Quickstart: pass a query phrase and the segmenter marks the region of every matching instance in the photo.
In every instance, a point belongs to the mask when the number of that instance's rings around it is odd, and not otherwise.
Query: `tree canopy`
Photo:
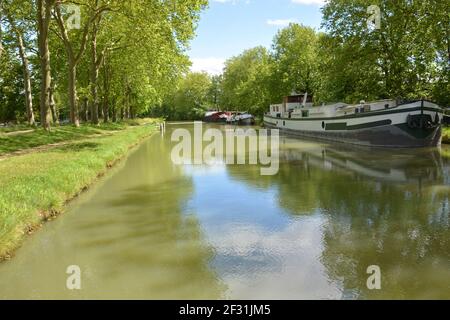
[[[186,53],[190,41],[193,37],[200,13],[208,4],[207,0],[132,0],[128,1],[110,0],[35,0],[31,1],[13,0],[2,0],[0,8],[0,55],[0,80],[2,87],[0,94],[0,122],[11,121],[27,121],[33,125],[32,115],[46,128],[62,119],[68,119],[76,126],[81,120],[97,123],[101,117],[105,120],[132,117],[149,112],[150,107],[159,104],[188,70],[190,63]]]

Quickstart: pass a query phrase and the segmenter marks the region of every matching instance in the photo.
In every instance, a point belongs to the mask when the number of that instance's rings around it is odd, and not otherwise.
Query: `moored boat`
[[[416,147],[432,147],[440,145],[442,133],[443,110],[436,104],[426,100],[408,101],[385,100],[367,103],[363,101],[355,105],[341,103],[319,106],[313,106],[312,97],[307,94],[296,94],[285,98],[282,104],[270,105],[270,112],[264,115],[264,123],[266,127],[279,129],[283,132],[290,134],[366,146],[407,148]]]
[[[243,125],[243,126],[248,125],[254,125],[256,122],[254,116],[248,113],[237,113],[228,118],[227,122],[232,124]]]
[[[217,111],[210,111],[206,112],[204,119],[205,122],[220,123],[225,123],[227,120],[230,115],[231,117],[231,113],[227,112]]]

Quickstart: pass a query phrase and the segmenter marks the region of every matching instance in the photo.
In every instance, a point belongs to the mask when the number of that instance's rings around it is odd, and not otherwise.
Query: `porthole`
[[[325,129],[325,122],[322,122],[322,128]]]

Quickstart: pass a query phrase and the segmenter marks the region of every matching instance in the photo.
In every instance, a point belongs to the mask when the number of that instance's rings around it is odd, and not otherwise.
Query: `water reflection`
[[[213,255],[212,248],[204,243],[195,212],[186,212],[184,208],[193,191],[192,178],[183,174],[182,168],[171,165],[168,146],[157,135],[138,149],[117,172],[74,204],[68,212],[33,236],[18,253],[13,260],[0,265],[0,298],[58,298],[143,299],[195,299],[220,298],[224,288],[213,271],[208,267]],[[70,265],[79,265],[82,271],[82,291],[70,291],[66,289],[66,268]]]
[[[68,212],[32,237],[11,261],[0,265],[0,298],[193,298],[283,299],[450,298],[450,274],[449,161],[436,150],[392,151],[358,149],[282,137],[280,172],[274,176],[260,176],[260,166],[243,165],[229,166],[219,163],[214,166],[174,166],[170,160],[172,130],[169,125],[164,137],[156,136],[139,148],[114,174],[73,204]],[[79,265],[83,271],[83,288],[79,293],[65,290],[66,267],[73,264]],[[380,265],[382,273],[382,291],[368,291],[366,268],[371,265]]]
[[[321,230],[317,231],[321,238],[316,245],[324,246],[320,257],[330,281],[340,290],[343,298],[450,298],[450,254],[449,211],[448,160],[441,157],[438,150],[410,150],[396,151],[357,149],[296,140],[285,138],[282,144],[282,159],[279,175],[272,177],[260,177],[256,168],[231,167],[229,172],[236,179],[256,188],[275,189],[279,206],[294,217],[313,217],[324,220]],[[379,291],[369,291],[365,284],[368,276],[366,270],[369,265],[380,265],[383,276],[383,289]],[[310,275],[322,271],[312,271]],[[306,239],[313,239],[309,234]]]

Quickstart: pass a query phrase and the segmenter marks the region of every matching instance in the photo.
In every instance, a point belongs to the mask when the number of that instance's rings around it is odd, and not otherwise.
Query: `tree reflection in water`
[[[330,280],[340,284],[343,298],[448,298],[450,293],[450,240],[449,197],[450,193],[449,178],[449,160],[440,156],[439,150],[374,150],[303,142],[285,137],[282,142],[280,173],[272,177],[260,177],[258,167],[229,167],[229,173],[233,178],[258,188],[276,188],[280,206],[294,217],[319,214],[327,218],[323,228],[323,249],[321,260],[327,271]],[[382,273],[382,291],[371,291],[366,288],[367,268],[371,265],[380,265]]]

